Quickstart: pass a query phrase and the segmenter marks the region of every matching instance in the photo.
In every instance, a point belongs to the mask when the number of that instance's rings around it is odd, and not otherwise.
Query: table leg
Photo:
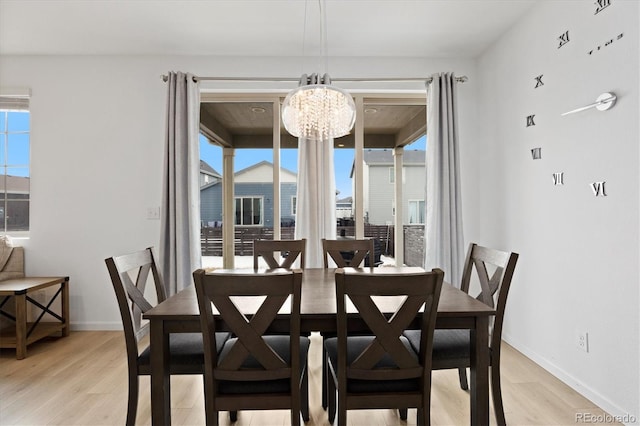
[[[61,301],[61,315],[63,319],[63,323],[62,336],[65,337],[70,334],[70,329],[69,306],[69,281],[68,276],[61,284],[62,288]]]
[[[170,426],[171,422],[170,387],[169,354],[169,335],[164,333],[164,324],[162,320],[151,320],[150,326],[151,366],[151,395],[152,425],[163,426]]]
[[[20,360],[26,358],[27,336],[27,323],[26,300],[26,292],[19,294],[15,294],[14,298],[15,300],[15,306],[16,350],[16,359]]]
[[[476,317],[476,328],[471,331],[471,357],[470,380],[471,412],[471,425],[489,425],[489,375],[488,371],[489,365],[488,336],[488,316]]]

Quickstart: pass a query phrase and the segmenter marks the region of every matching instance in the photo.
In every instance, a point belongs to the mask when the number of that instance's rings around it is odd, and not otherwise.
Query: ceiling
[[[265,57],[281,57],[320,56],[321,16],[319,0],[0,0],[0,55],[199,55]],[[479,55],[517,21],[537,0],[323,0],[326,16],[326,56],[331,57],[396,57],[473,58]],[[202,103],[201,118],[211,139],[222,145],[247,148],[272,146],[273,103],[246,102]],[[390,148],[405,145],[426,130],[425,105],[404,105],[365,101],[364,126],[365,146]],[[281,147],[296,146],[297,142],[281,128]],[[336,141],[336,146],[354,147],[354,135],[348,135]]]
[[[317,55],[320,50],[320,18],[318,0],[0,0],[0,55],[212,55],[235,56],[294,56]],[[328,56],[425,57],[476,57],[519,19],[536,2],[529,0],[325,0]]]
[[[210,140],[221,146],[241,149],[246,148],[271,148],[273,144],[273,129],[274,102],[227,102],[202,102],[200,111],[201,129]],[[363,111],[364,147],[369,148],[391,148],[407,145],[426,133],[426,109],[423,99],[387,99],[365,98]],[[281,122],[280,127],[280,147],[285,148],[296,148],[299,141],[286,131]],[[355,144],[355,136],[353,132],[334,141],[335,148],[353,148]]]

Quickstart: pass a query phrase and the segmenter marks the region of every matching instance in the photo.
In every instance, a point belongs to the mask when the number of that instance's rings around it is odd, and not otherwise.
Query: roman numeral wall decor
[[[535,114],[533,115],[527,116],[526,121],[526,127],[535,126],[535,124],[534,120]]]
[[[593,192],[596,197],[601,196],[607,196],[605,188],[605,183],[607,182],[602,181],[600,182],[595,182],[591,184],[591,187]]]
[[[594,13],[595,16],[607,7],[611,5],[611,0],[596,0],[594,4],[596,5],[596,9]]]
[[[560,172],[558,173],[554,173],[553,176],[553,181],[554,185],[564,185],[564,172]]]
[[[542,81],[542,79],[543,75],[538,75],[540,76],[535,77],[536,83],[535,88],[537,88],[545,84]]]
[[[570,41],[569,38],[569,31],[567,30],[566,32],[562,34],[558,37],[559,43],[558,49],[562,47]]]
[[[537,147],[539,148],[535,148],[531,149],[532,158],[533,160],[537,160],[541,159],[541,148]]]
[[[603,49],[603,47],[607,47],[614,43],[614,41],[618,41],[619,40],[623,37],[624,33],[620,33],[619,35],[614,38],[609,39],[604,42],[604,45],[599,45],[595,48],[590,50],[587,54],[592,55],[594,52],[599,51]]]

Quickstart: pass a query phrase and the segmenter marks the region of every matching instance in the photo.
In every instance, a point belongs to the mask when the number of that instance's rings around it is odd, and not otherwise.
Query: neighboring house
[[[30,183],[30,177],[6,175],[0,175],[0,221],[2,222],[0,228],[4,229],[6,220],[6,227],[7,231],[25,231],[29,230]],[[5,193],[6,195],[6,204],[5,201]]]
[[[336,200],[336,219],[342,219],[346,218],[353,219],[353,197],[349,196],[341,199]]]
[[[368,223],[378,225],[393,223],[395,214],[394,192],[393,188],[395,179],[393,151],[384,149],[369,149],[364,151],[363,160],[364,164],[363,175],[364,185],[363,198],[365,218]],[[425,213],[425,181],[426,177],[425,162],[425,151],[419,150],[405,150],[403,156],[403,169],[402,173],[403,187],[403,224],[419,224],[424,223]],[[352,168],[351,179],[354,177]]]
[[[273,164],[267,161],[262,161],[235,173],[234,177],[235,225],[273,227]],[[206,226],[221,226],[222,220],[222,180],[218,179],[201,186],[201,223]],[[296,181],[297,177],[296,173],[281,167],[281,187],[280,191],[281,203],[281,223],[286,225],[295,223],[295,209],[297,185]]]
[[[200,186],[201,188],[206,185],[216,182],[222,181],[222,175],[220,174],[207,163],[200,159]]]

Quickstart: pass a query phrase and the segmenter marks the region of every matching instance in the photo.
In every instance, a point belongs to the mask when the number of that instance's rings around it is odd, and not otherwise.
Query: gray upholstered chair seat
[[[282,379],[280,380],[256,381],[237,381],[219,380],[218,392],[221,394],[253,394],[276,393],[290,393],[290,379]],[[290,337],[282,335],[269,335],[263,337],[264,341],[288,364],[290,364]],[[310,343],[310,338],[302,336],[300,339],[300,364],[301,378],[306,370],[306,364]],[[218,364],[225,359],[231,349],[237,342],[238,338],[232,338],[225,342],[218,359]],[[249,355],[242,365],[242,369],[262,369],[261,365],[253,356]]]
[[[463,329],[438,329],[434,331],[432,359],[434,369],[438,369],[438,364],[446,361],[457,360],[470,360],[470,331]],[[420,340],[420,330],[406,330],[403,334],[409,341],[414,350],[419,346]]]
[[[419,389],[419,379],[392,380],[383,381],[377,380],[367,380],[347,379],[347,391],[352,393],[383,392],[414,392]],[[347,364],[351,364],[376,337],[370,336],[349,336],[347,339]],[[338,339],[335,337],[324,340],[325,350],[330,360],[332,366],[337,370]],[[397,368],[395,362],[386,354],[375,366],[376,369]],[[415,357],[418,361],[418,356],[413,349],[407,337],[401,336],[400,339],[402,343]]]
[[[170,367],[173,374],[177,372],[196,372],[200,374],[204,372],[204,353],[202,333],[179,333],[177,334],[170,334],[169,339],[170,361]],[[138,362],[141,369],[146,370],[150,369],[150,347],[147,347],[139,356]],[[216,348],[219,353],[225,343],[232,335],[227,332],[218,332],[216,335]]]

